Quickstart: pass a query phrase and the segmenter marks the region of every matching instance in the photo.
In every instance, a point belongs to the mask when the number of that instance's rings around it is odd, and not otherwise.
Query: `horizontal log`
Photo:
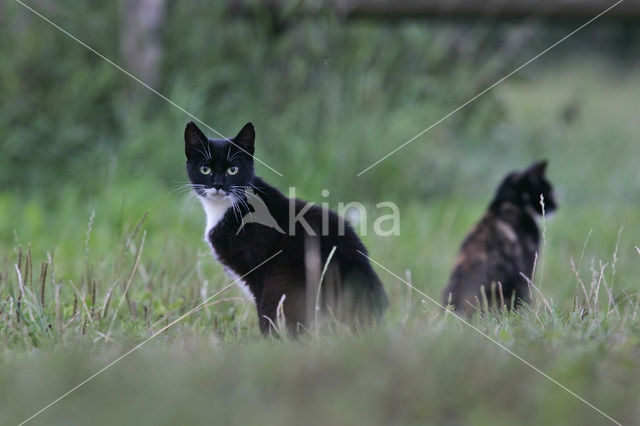
[[[333,6],[339,14],[347,18],[358,18],[362,17],[386,19],[391,18],[427,18],[431,17],[458,18],[516,18],[537,17],[555,19],[588,19],[596,16],[615,4],[617,0],[330,0]],[[623,0],[599,19],[632,20],[640,19],[640,0]]]

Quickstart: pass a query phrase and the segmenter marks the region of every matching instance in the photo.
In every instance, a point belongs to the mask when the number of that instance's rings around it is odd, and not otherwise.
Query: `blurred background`
[[[546,157],[559,201],[556,215],[543,221],[544,241],[534,281],[539,290],[533,308],[522,315],[477,318],[476,326],[621,422],[638,423],[639,352],[640,200],[640,1],[626,0],[362,175],[355,175],[613,5],[615,0],[460,0],[206,1],[130,0],[85,2],[28,0],[25,4],[224,135],[233,137],[247,120],[257,127],[256,155],[283,176],[257,163],[257,173],[282,191],[293,185],[299,197],[336,208],[340,202],[360,201],[368,206],[365,242],[373,259],[438,300],[463,237],[482,215],[503,175]],[[231,282],[201,239],[205,216],[185,185],[183,130],[192,118],[14,0],[0,0],[0,424],[17,424]],[[311,336],[296,345],[260,337],[254,305],[233,287],[38,417],[33,424],[174,424],[197,423],[254,424],[403,424],[604,424],[607,419],[418,295],[379,268],[392,304],[381,329],[362,335]],[[377,202],[395,202],[400,208],[400,236],[380,237],[373,233]]]
[[[582,259],[582,268],[610,261],[620,239],[618,278],[633,277],[640,273],[634,245],[640,243],[638,204],[640,200],[640,121],[638,116],[640,31],[638,2],[624,2],[361,176],[355,175],[614,3],[605,1],[475,2],[350,1],[184,2],[122,0],[117,2],[30,1],[28,5],[227,137],[234,136],[244,123],[252,120],[257,130],[257,156],[283,174],[282,178],[258,163],[256,172],[283,191],[295,185],[297,196],[337,208],[338,202],[361,201],[371,207],[366,239],[374,258],[388,259],[388,267],[396,271],[411,270],[416,283],[436,296],[443,287],[461,239],[482,214],[503,175],[541,158],[550,159],[549,177],[556,187],[561,204],[554,221],[547,224],[545,248],[547,289],[569,301],[576,284],[569,259]],[[47,251],[55,252],[59,268],[71,274],[84,268],[85,236],[90,216],[95,211],[91,249],[96,258],[107,260],[124,228],[133,226],[147,210],[148,256],[166,254],[167,241],[187,259],[208,252],[202,241],[203,213],[177,189],[188,180],[184,172],[183,129],[190,117],[16,2],[0,0],[0,135],[0,248],[5,254],[30,244],[36,257],[45,258]],[[371,234],[376,202],[394,201],[401,210],[401,236],[381,238]],[[320,196],[324,188],[332,194],[326,199]]]

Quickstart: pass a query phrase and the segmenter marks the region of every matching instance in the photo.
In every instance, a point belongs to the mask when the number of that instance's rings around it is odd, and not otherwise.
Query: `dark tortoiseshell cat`
[[[254,174],[254,127],[248,122],[234,139],[228,140],[209,140],[192,121],[185,128],[186,169],[192,185],[202,204],[206,214],[205,240],[209,243],[214,256],[250,295],[256,304],[260,328],[263,334],[270,333],[283,313],[288,332],[296,334],[313,323],[318,315],[335,318],[352,326],[364,326],[376,322],[389,304],[382,284],[365,255],[367,251],[351,226],[336,214],[326,209],[295,199],[290,199]],[[321,270],[326,267],[326,273],[321,276]],[[327,261],[334,247],[333,257]]]
[[[447,287],[443,294],[444,305],[452,305],[456,311],[469,315],[474,313],[486,300],[490,306],[504,302],[508,307],[530,302],[529,286],[526,279],[519,274],[531,277],[540,238],[536,217],[544,212],[539,197],[544,199],[544,209],[547,213],[556,209],[556,203],[551,184],[544,178],[548,162],[542,161],[532,164],[527,170],[510,173],[501,183],[485,215],[467,236],[463,242]],[[481,286],[485,291],[482,295]],[[498,292],[501,287],[502,295]]]

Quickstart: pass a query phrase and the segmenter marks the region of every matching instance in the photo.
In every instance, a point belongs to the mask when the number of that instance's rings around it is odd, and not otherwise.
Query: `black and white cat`
[[[462,244],[447,286],[443,295],[443,303],[454,307],[457,312],[472,314],[482,307],[485,300],[491,308],[502,303],[509,307],[531,302],[528,282],[521,274],[528,277],[532,274],[536,256],[539,250],[540,237],[536,218],[543,214],[543,208],[540,199],[542,195],[546,214],[554,211],[557,207],[552,186],[545,176],[547,161],[532,163],[527,169],[510,173],[504,178],[489,206],[488,210],[480,221],[469,233]]]
[[[366,249],[349,224],[333,212],[286,196],[254,174],[254,148],[255,132],[252,124],[248,122],[234,139],[228,140],[209,140],[194,123],[190,121],[185,130],[186,168],[189,178],[206,214],[205,240],[210,244],[214,257],[222,263],[229,274],[235,278],[244,276],[243,283],[256,304],[260,328],[263,334],[269,334],[276,323],[280,305],[289,331],[295,335],[311,324],[318,314],[331,317],[354,327],[367,326],[379,320],[388,305],[388,299],[381,282],[365,256]],[[256,267],[279,251],[281,253],[260,267]],[[336,250],[328,263],[326,263],[334,246]],[[321,282],[321,272],[326,265],[327,269]]]

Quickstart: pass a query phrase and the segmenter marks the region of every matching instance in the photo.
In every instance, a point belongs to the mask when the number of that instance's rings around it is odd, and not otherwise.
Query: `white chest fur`
[[[222,219],[230,207],[231,209],[231,200],[227,198],[223,198],[214,200],[207,198],[199,197],[206,215],[206,223],[204,237],[205,241],[209,244],[213,256],[216,260],[220,260],[209,238],[209,235],[211,231]],[[225,272],[235,283],[251,300],[255,300],[254,296],[247,285],[236,273],[226,266],[223,265]]]
[[[205,241],[209,242],[208,236],[210,232],[220,221],[224,216],[226,212],[231,206],[231,200],[226,197],[218,199],[212,199],[201,197],[199,197],[200,200],[206,215]]]

